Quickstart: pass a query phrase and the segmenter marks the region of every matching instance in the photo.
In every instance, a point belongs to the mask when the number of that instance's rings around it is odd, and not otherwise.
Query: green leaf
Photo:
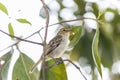
[[[38,80],[39,76],[39,73],[37,69],[36,68],[34,72],[30,74],[29,71],[31,69],[31,65],[32,67],[34,63],[32,59],[31,59],[26,55],[22,53],[20,53],[20,55],[18,59],[15,64],[13,69],[12,80]]]
[[[96,15],[97,18],[99,14],[99,12],[98,5],[96,3],[92,3],[92,7],[95,15]]]
[[[87,2],[84,0],[75,0],[73,1],[77,4],[78,8],[77,12],[74,13],[77,15],[85,15],[83,14],[87,11],[85,11],[85,7]]]
[[[56,64],[56,62],[63,59],[60,58],[55,59],[57,60],[54,59],[52,59],[48,61],[45,63],[47,67],[52,65],[54,65],[55,66],[52,66],[52,67],[45,70],[45,76],[46,80],[68,80],[67,77],[66,69],[64,63],[61,63],[56,65],[53,64]],[[40,80],[43,80],[42,75],[42,70],[41,73]],[[58,60],[58,59],[59,59],[60,60]]]
[[[8,12],[6,7],[1,3],[0,4],[0,10],[4,12],[4,13],[8,15]]]
[[[101,77],[102,77],[102,71],[100,58],[98,53],[98,49],[99,35],[99,26],[96,30],[96,32],[93,39],[92,46],[92,52],[93,58],[99,72]]]
[[[28,24],[32,25],[28,20],[24,19],[17,19],[18,22]]]
[[[0,80],[7,80],[8,72],[8,71],[10,64],[12,56],[12,55],[14,51],[12,48],[11,51],[10,51],[1,57],[0,58]],[[2,63],[1,65],[1,61],[4,61],[3,65]]]
[[[13,36],[14,36],[14,31],[12,26],[10,22],[8,25],[9,35],[10,33],[12,39],[15,37],[12,37]]]
[[[81,37],[82,31],[82,27],[80,26],[76,26],[72,28],[72,30],[74,33],[74,35],[70,37],[70,42],[69,47],[72,47],[76,45]]]

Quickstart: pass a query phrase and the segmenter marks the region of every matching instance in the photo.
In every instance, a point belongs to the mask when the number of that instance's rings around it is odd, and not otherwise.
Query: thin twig
[[[27,37],[25,39],[29,38],[34,35],[38,33],[39,35],[39,32],[43,29],[45,29],[43,27],[41,28],[37,31],[33,33]]]
[[[86,80],[87,80],[87,79],[82,72],[80,68],[81,67],[79,67],[70,60],[66,59],[64,61],[63,59],[63,63],[65,61],[71,62],[70,63],[76,67],[76,69],[78,69],[81,74],[84,78]]]
[[[42,56],[43,56],[42,68],[42,72],[43,80],[47,80],[45,78],[45,56],[46,46],[46,42],[48,30],[49,22],[49,12],[47,6],[44,1],[45,0],[41,0],[42,3],[46,13],[46,17],[47,17],[46,21],[45,34],[43,44],[43,52]]]
[[[19,43],[20,41],[17,42],[12,44],[1,50],[0,51],[1,52],[15,45]]]
[[[13,37],[19,40],[31,43],[41,45],[43,46],[43,44],[41,43],[31,41],[19,38],[19,37],[12,35],[9,34],[1,30],[0,31],[1,32],[11,37]]]
[[[33,33],[25,38],[24,39],[24,40],[29,38],[38,33],[39,34],[40,36],[41,37],[41,35],[39,33],[40,33],[40,32],[43,28],[43,26],[40,30]],[[17,42],[12,44],[1,50],[0,51],[1,52],[17,44],[23,40],[21,40],[17,41]],[[28,41],[27,39],[26,43]],[[1,31],[1,30],[0,29],[0,31]],[[43,40],[42,41],[44,40],[41,38]],[[38,45],[39,45],[39,44],[38,43]]]
[[[58,58],[53,58],[52,56],[52,59],[56,61],[55,63],[51,65],[46,67],[46,69],[49,69],[53,67],[63,63],[63,60]]]
[[[93,20],[102,24],[106,22],[103,22],[102,20],[91,18],[76,18],[78,19],[74,19],[62,21],[55,23],[54,23],[50,25],[49,26],[49,27],[52,26],[64,23],[69,22],[77,21],[81,20],[90,19],[88,20]],[[44,29],[45,28],[43,28],[39,30],[34,33],[41,31],[40,30]]]
[[[103,23],[101,20],[92,18],[83,18],[85,17],[82,18],[74,19],[62,21],[49,25],[49,26],[53,26],[58,24],[62,24],[63,23],[76,21],[83,20],[87,19],[96,21],[100,23]]]
[[[58,60],[56,60],[58,61],[50,66],[49,66],[45,68],[49,69],[55,66],[64,62],[65,61],[67,61],[76,67],[76,69],[78,69],[81,74],[84,78],[86,80],[87,80],[87,79],[82,72],[80,68],[81,67],[79,67],[70,60],[68,59],[63,59],[65,60],[60,59]],[[54,59],[55,59],[55,58],[54,57]]]
[[[40,33],[38,34],[42,42],[43,42],[43,39]]]

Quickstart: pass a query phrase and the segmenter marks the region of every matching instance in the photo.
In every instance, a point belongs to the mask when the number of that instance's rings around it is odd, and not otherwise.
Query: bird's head
[[[58,33],[56,34],[61,35],[73,34],[72,30],[73,29],[69,27],[65,27],[61,29],[60,29]]]

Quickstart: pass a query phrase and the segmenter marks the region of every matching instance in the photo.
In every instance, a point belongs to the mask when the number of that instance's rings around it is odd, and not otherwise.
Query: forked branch
[[[13,35],[11,35],[1,30],[0,31],[1,32],[11,37],[18,39],[18,40],[27,42],[35,44],[42,45],[43,47],[43,43],[40,43],[31,41],[24,39],[21,38]]]

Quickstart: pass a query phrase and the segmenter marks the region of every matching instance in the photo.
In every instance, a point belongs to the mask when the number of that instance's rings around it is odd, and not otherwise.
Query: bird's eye
[[[64,28],[63,31],[66,31]]]

